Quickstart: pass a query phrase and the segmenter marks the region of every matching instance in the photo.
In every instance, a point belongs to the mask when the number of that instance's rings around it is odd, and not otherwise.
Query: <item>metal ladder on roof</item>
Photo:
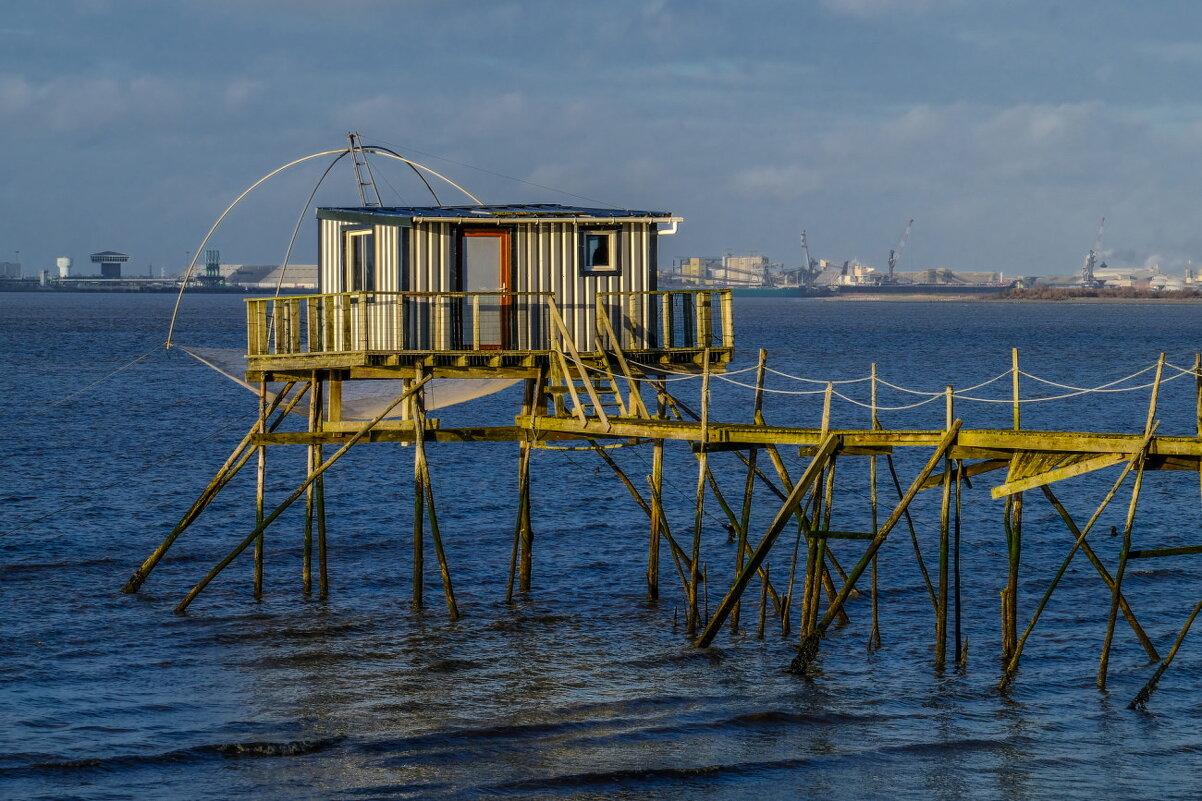
[[[348,137],[348,150],[351,156],[362,207],[382,207],[382,202],[374,180],[374,176],[362,145],[361,136],[358,132],[349,132]]]

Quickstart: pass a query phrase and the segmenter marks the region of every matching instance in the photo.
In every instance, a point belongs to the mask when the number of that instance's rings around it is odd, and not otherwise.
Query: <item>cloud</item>
[[[1195,66],[1202,64],[1202,44],[1192,41],[1183,41],[1179,42],[1145,42],[1138,45],[1135,51],[1144,56],[1169,64]]]
[[[956,6],[961,4],[962,0],[822,0],[823,6],[833,13],[864,19],[886,16],[924,14],[942,6]]]

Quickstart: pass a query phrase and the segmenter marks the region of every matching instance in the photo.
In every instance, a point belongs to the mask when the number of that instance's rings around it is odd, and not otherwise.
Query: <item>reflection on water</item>
[[[250,489],[238,482],[182,540],[137,597],[116,589],[182,513],[253,419],[254,397],[176,352],[159,353],[69,401],[59,402],[159,342],[172,299],[163,297],[0,294],[0,349],[5,481],[0,493],[0,646],[5,725],[0,731],[0,789],[13,798],[330,798],[745,798],[840,797],[1036,799],[1147,796],[1190,798],[1202,781],[1198,650],[1189,639],[1145,714],[1124,707],[1152,671],[1129,629],[1118,628],[1108,695],[1093,688],[1109,593],[1088,561],[1075,561],[1027,648],[1022,670],[1008,693],[999,693],[998,595],[1006,567],[1000,503],[989,500],[987,476],[966,493],[963,566],[968,667],[939,673],[931,667],[933,614],[906,535],[889,541],[881,562],[882,651],[867,651],[867,598],[851,604],[851,625],[831,631],[809,676],[785,673],[793,645],[770,626],[767,638],[724,632],[710,652],[694,651],[674,620],[684,618],[679,580],[665,563],[659,604],[644,599],[647,519],[594,455],[539,450],[534,454],[535,591],[514,605],[502,603],[515,510],[516,447],[489,445],[430,446],[441,520],[464,619],[448,623],[434,575],[422,613],[407,605],[413,455],[407,448],[380,445],[353,453],[329,476],[332,598],[321,603],[300,594],[300,513],[285,515],[268,534],[267,599],[251,601],[249,563],[238,562],[181,618],[169,611],[187,589],[247,531],[253,516]],[[1189,366],[1202,335],[1202,318],[1192,306],[1066,306],[976,303],[852,303],[749,298],[736,304],[740,366],[751,364],[762,345],[780,372],[822,380],[860,378],[875,361],[883,379],[921,392],[973,386],[1008,370],[1011,346],[1020,346],[1023,369],[1069,386],[1092,386],[1134,373],[1165,351],[1171,364]],[[1191,556],[1133,565],[1123,588],[1162,653],[1202,589]],[[1199,543],[1197,474],[1149,475],[1137,520],[1136,548]],[[1146,390],[1027,405],[1025,426],[1139,431],[1146,415]],[[1023,623],[1071,542],[1054,510],[1033,497],[1027,505],[1020,603]],[[243,325],[240,299],[201,295],[188,303],[179,341],[238,348]],[[696,465],[686,448],[670,448],[667,489],[673,530],[690,530]],[[841,497],[833,528],[867,524],[865,464],[850,457],[840,462]],[[735,561],[715,508],[706,516],[705,553],[715,606]],[[1164,433],[1192,433],[1196,419],[1191,378],[1165,385],[1160,416]],[[816,424],[822,395],[773,393],[764,411],[771,422]],[[438,412],[444,422],[506,422],[519,402],[512,390],[469,407]],[[1075,518],[1084,522],[1116,473],[1112,471],[1077,480],[1060,494]],[[1094,547],[1113,566],[1126,503],[1123,495],[1099,520]],[[299,479],[302,453],[272,455],[269,492],[282,499]],[[715,381],[715,417],[747,420],[750,392]],[[959,401],[966,427],[1009,426],[1008,405]],[[881,415],[888,426],[939,426],[944,413],[942,401]],[[916,526],[929,560],[936,532],[938,498],[916,506]],[[651,471],[646,448],[613,452],[636,482]],[[725,485],[741,488],[743,475],[731,453],[712,456]],[[866,425],[867,409],[837,400],[834,425]],[[791,393],[821,388],[776,376],[768,386]],[[1024,393],[1051,396],[1065,391],[1024,378]],[[761,528],[775,511],[766,493],[754,508]],[[978,390],[982,398],[1008,398],[1004,382]],[[897,454],[903,478],[923,458]],[[845,384],[839,391],[855,399],[863,385]],[[845,564],[856,549],[838,545]]]

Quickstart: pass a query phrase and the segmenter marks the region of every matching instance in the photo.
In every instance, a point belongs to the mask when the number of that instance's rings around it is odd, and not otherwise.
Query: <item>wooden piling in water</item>
[[[261,535],[266,528],[272,523],[305,492],[310,483],[315,481],[354,446],[360,442],[369,432],[397,406],[409,398],[412,393],[420,389],[431,377],[427,375],[404,391],[374,418],[363,425],[333,454],[325,461],[269,515],[264,518],[250,533],[195,586],[175,608],[176,613],[182,614],[190,604],[205,588],[208,584]]]
[[[648,516],[647,596],[661,596],[660,563],[663,542],[668,543],[685,594],[685,627],[698,647],[709,646],[727,621],[739,633],[742,596],[753,579],[761,580],[757,636],[763,637],[771,602],[785,637],[799,636],[793,670],[806,671],[830,626],[848,623],[864,572],[871,571],[870,650],[881,647],[879,577],[883,543],[903,520],[934,612],[934,664],[942,671],[950,659],[964,665],[968,645],[962,629],[961,540],[962,506],[968,478],[1009,466],[1005,481],[992,495],[1005,498],[1006,574],[1000,597],[1004,683],[1013,675],[1030,634],[1077,550],[1083,551],[1109,590],[1111,602],[1099,664],[1098,685],[1104,688],[1117,615],[1121,611],[1152,660],[1158,656],[1121,589],[1128,559],[1202,552],[1202,546],[1132,550],[1134,519],[1146,471],[1198,469],[1202,488],[1202,445],[1186,437],[1156,437],[1155,409],[1165,361],[1159,360],[1142,443],[1134,447],[1139,436],[1022,431],[1019,350],[1011,349],[1012,429],[960,431],[953,386],[945,387],[946,425],[933,431],[884,430],[878,417],[876,365],[871,369],[870,429],[835,429],[832,424],[833,382],[825,382],[821,426],[806,429],[766,425],[762,409],[767,354],[759,352],[751,424],[716,423],[711,414],[710,380],[725,362],[713,363],[708,348],[642,365],[638,354],[627,360],[614,329],[607,331],[613,352],[583,355],[567,347],[568,332],[561,325],[558,335],[566,343],[545,360],[495,360],[526,383],[517,425],[446,429],[426,419],[421,387],[434,375],[479,374],[485,357],[465,357],[455,364],[419,359],[404,364],[415,371],[398,403],[408,400],[408,420],[370,423],[356,430],[341,419],[339,383],[348,371],[256,372],[259,414],[254,426],[170,537],[128,582],[132,592],[179,534],[242,466],[257,455],[256,525],[247,538],[205,576],[176,608],[180,612],[242,551],[255,544],[255,597],[262,597],[265,530],[300,494],[306,498],[301,578],[305,595],[312,595],[315,568],[322,598],[328,593],[323,474],[355,442],[412,442],[414,449],[414,607],[423,605],[425,535],[427,520],[451,620],[459,614],[440,530],[426,444],[430,442],[502,440],[518,443],[517,510],[506,597],[531,589],[533,535],[530,474],[533,447],[555,447],[552,440],[574,440],[597,453]],[[1072,547],[1020,637],[1017,623],[1026,492],[1039,487],[1073,537]],[[668,440],[691,444],[698,463],[690,544],[673,540],[663,504]],[[1084,527],[1080,529],[1047,484],[1125,461],[1123,474]],[[270,514],[265,514],[266,445],[297,444],[307,447],[305,483]],[[1085,539],[1130,472],[1135,474],[1117,567],[1112,576]],[[733,565],[716,566],[715,581],[733,566],[734,579],[711,616],[709,602],[707,507],[713,497],[711,519],[721,510],[735,546]],[[268,404],[267,382],[287,377],[301,381],[288,409],[305,393],[310,395],[307,427],[277,433],[270,418],[291,385]],[[868,455],[869,530],[835,530],[848,513],[849,458]],[[939,487],[937,565],[927,566],[911,506],[919,490]],[[637,486],[609,449],[649,442],[652,450],[648,489]],[[937,448],[905,492],[892,455],[898,447]],[[618,412],[604,415],[595,387],[587,401],[571,387],[600,373],[618,398]],[[701,379],[700,413],[666,392],[666,380],[684,380],[688,372]],[[767,530],[752,531],[758,481],[781,502]],[[884,455],[898,499],[881,525],[879,486]],[[834,539],[868,542],[855,564],[845,571]],[[741,460],[742,494],[723,484],[729,477],[719,453],[731,453]],[[781,456],[781,447],[798,447],[800,455],[812,457],[794,482]],[[1194,359],[1197,440],[1202,441],[1202,354]],[[1144,700],[1175,655],[1197,610],[1145,689]],[[658,390],[654,415],[641,401],[641,382]],[[544,395],[575,399],[551,413]],[[759,466],[761,450],[772,460],[775,479]],[[803,568],[795,617],[792,604],[798,567]],[[777,562],[779,591],[770,580],[770,560]],[[328,460],[321,449],[326,443],[342,445]],[[793,542],[778,540],[792,525],[797,527]],[[544,385],[550,363],[554,385]],[[367,377],[387,378],[383,367]]]
[[[197,519],[217,495],[249,460],[257,452],[256,448],[248,447],[260,427],[258,419],[235,448],[177,525],[171,530],[162,542],[133,574],[120,591],[129,594],[136,593],[179,536]],[[269,407],[269,415],[284,401],[294,384],[289,382],[276,396]],[[295,395],[280,415],[280,419],[287,415],[303,395],[303,391]]]
[[[264,515],[266,470],[266,445],[258,445],[257,452],[256,492],[255,506],[256,526],[262,523]],[[253,595],[256,600],[261,599],[263,590],[264,537],[262,531],[255,541],[253,577]],[[260,381],[259,390],[259,434],[265,434],[267,429],[267,383],[265,379]]]
[[[304,528],[302,554],[302,584],[304,595],[309,596],[312,591],[312,565],[315,515],[316,511],[316,487],[314,483],[307,489],[304,514]],[[321,428],[319,383],[315,370],[309,381],[309,398],[308,429],[309,433],[317,433]],[[306,473],[312,473],[318,464],[316,450],[318,446],[314,444],[306,447]]]
[[[1132,530],[1143,482],[1146,462],[1146,453],[1142,450],[1137,456],[1137,463],[1131,498],[1124,526],[1118,564],[1115,571],[1106,631],[1101,652],[1097,682],[1099,689],[1105,690],[1106,686],[1109,657],[1121,593],[1121,588],[1131,547]],[[1159,355],[1151,393],[1145,427],[1145,439],[1155,430],[1157,405],[1165,361],[1165,353]]]

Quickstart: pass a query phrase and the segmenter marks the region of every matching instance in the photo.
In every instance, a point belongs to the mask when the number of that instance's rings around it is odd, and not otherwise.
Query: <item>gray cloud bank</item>
[[[371,2],[347,5],[273,0],[150,2],[146,0],[15,1],[0,30],[0,144],[5,155],[0,261],[19,250],[27,272],[51,266],[54,257],[111,248],[132,254],[131,271],[178,269],[218,213],[250,182],[292,158],[341,146],[349,129],[445,172],[489,202],[575,200],[670,210],[687,220],[661,257],[755,251],[792,265],[800,261],[798,233],[807,228],[816,256],[881,264],[909,218],[917,219],[904,269],[932,266],[1032,274],[1067,273],[1078,269],[1102,215],[1115,257],[1175,270],[1202,257],[1194,202],[1202,102],[1193,80],[1202,49],[1187,38],[1202,16],[1192,5],[946,0],[830,0],[820,4],[691,2]],[[213,241],[229,262],[277,262],[320,164],[273,181]],[[428,202],[407,172],[387,167],[380,187],[390,202]],[[352,179],[339,171],[329,181],[320,202],[354,203]]]

